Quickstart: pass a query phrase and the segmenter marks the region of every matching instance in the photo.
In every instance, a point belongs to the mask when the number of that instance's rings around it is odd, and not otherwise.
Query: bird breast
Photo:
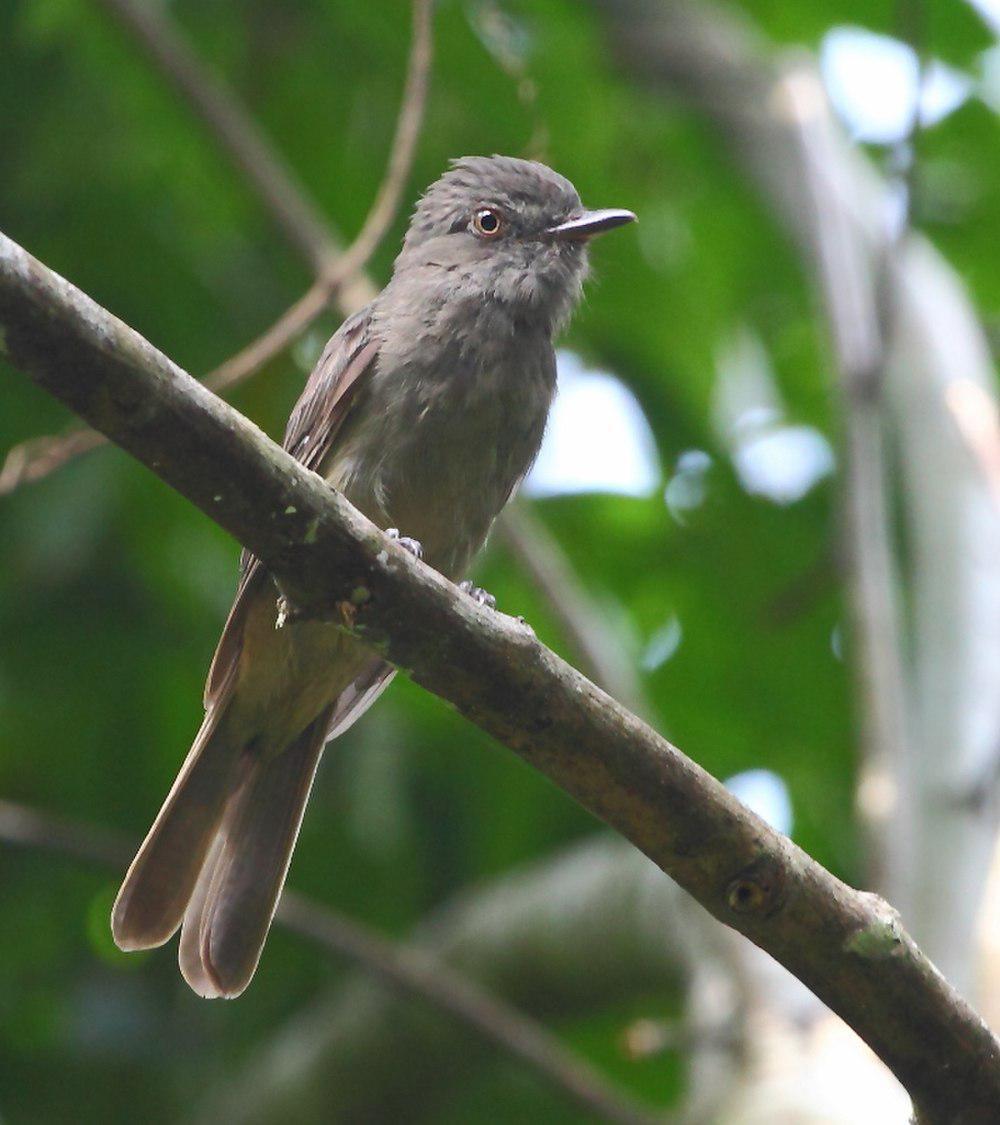
[[[449,331],[444,314],[429,325],[410,324],[410,334],[403,335],[398,324],[381,349],[377,368],[352,412],[351,421],[327,471],[328,480],[375,522],[421,541],[427,562],[451,577],[461,577],[486,536],[493,521],[531,465],[539,449],[554,388],[554,357],[549,339],[527,331],[520,334],[480,302],[474,316],[461,318],[465,332]]]

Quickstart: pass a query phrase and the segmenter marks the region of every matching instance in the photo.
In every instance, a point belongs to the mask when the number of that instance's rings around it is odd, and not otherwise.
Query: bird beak
[[[585,241],[596,235],[637,220],[636,215],[630,211],[621,209],[602,209],[582,212],[546,230],[545,234],[551,238],[559,240]]]

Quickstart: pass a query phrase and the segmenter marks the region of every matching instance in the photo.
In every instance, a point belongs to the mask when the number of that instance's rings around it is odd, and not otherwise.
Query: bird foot
[[[400,535],[399,529],[395,528],[388,528],[385,533],[390,538],[394,540],[406,551],[418,560],[422,558],[423,550],[421,543],[418,540]]]
[[[463,580],[459,585],[459,589],[470,596],[477,604],[490,609],[496,609],[496,598],[486,590],[473,584],[471,580]]]
[[[274,627],[277,631],[283,628],[289,623],[293,623],[305,616],[300,609],[293,604],[285,595],[280,595],[277,600],[277,613]]]

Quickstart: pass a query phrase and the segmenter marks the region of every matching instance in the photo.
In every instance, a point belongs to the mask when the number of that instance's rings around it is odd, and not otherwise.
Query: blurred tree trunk
[[[912,232],[897,240],[890,226],[888,187],[832,121],[818,76],[805,58],[784,60],[758,38],[746,22],[719,8],[676,0],[592,0],[606,18],[619,59],[630,74],[660,90],[679,93],[715,124],[810,264],[819,270],[829,209],[817,213],[809,191],[818,175],[827,200],[835,201],[852,239],[868,268],[867,287],[881,306],[883,334],[881,419],[890,448],[898,451],[890,479],[908,517],[903,537],[911,548],[901,565],[912,611],[904,652],[898,655],[906,675],[903,746],[874,748],[886,770],[862,799],[885,824],[876,834],[894,854],[875,863],[887,872],[886,893],[944,973],[964,989],[972,984],[973,930],[997,828],[997,760],[1000,744],[1000,508],[994,481],[960,424],[962,402],[995,419],[995,375],[981,328],[960,279],[926,239]],[[807,117],[795,110],[783,85],[805,82]],[[882,532],[891,544],[899,537],[891,525]],[[886,588],[883,599],[895,601],[896,591]],[[844,410],[855,409],[847,393]],[[810,155],[821,166],[809,170]],[[862,541],[854,553],[872,548]]]

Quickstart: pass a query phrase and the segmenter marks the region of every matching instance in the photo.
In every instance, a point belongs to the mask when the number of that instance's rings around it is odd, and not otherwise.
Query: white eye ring
[[[472,219],[472,226],[475,233],[485,238],[495,238],[504,230],[504,220],[497,209],[489,207],[482,207],[475,212]]]

